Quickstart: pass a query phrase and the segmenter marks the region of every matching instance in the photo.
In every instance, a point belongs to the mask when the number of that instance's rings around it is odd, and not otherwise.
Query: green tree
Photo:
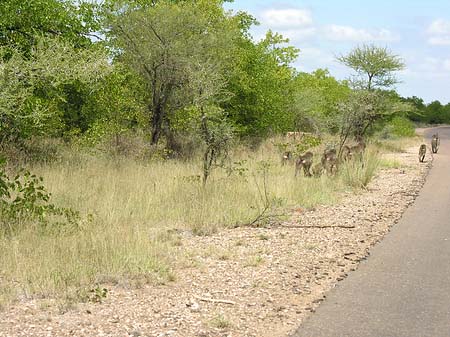
[[[2,0],[0,7],[0,46],[11,46],[20,51],[27,54],[31,51],[32,47],[39,41],[39,37],[57,37],[67,41],[78,47],[92,45],[91,39],[100,28],[97,18],[97,6],[93,2],[69,0],[35,0],[29,1],[7,0]]]
[[[109,34],[111,43],[119,50],[117,57],[122,60],[141,77],[149,91],[148,112],[149,123],[151,127],[151,144],[157,144],[162,134],[170,132],[170,120],[176,111],[192,104],[190,85],[197,75],[199,67],[204,63],[213,64],[217,72],[223,70],[222,66],[233,52],[233,40],[239,31],[237,21],[227,15],[222,7],[222,1],[199,1],[192,2],[188,1],[176,3],[169,1],[152,2],[151,6],[132,6],[110,11],[108,17],[110,28]]]
[[[363,45],[355,48],[347,55],[342,55],[336,58],[338,61],[356,71],[357,75],[355,82],[356,86],[364,89],[371,90],[378,88],[388,88],[399,82],[393,73],[401,70],[405,68],[404,62],[399,56],[394,54],[386,48],[380,47],[373,45]]]
[[[445,121],[444,109],[440,101],[436,100],[427,105],[425,113],[427,117],[427,123],[433,124],[437,124],[444,123]]]
[[[293,100],[294,86],[293,78],[295,73],[291,63],[297,58],[298,52],[296,48],[284,45],[289,41],[278,34],[269,31],[264,39],[258,43],[254,43],[249,35],[244,31],[238,43],[234,59],[233,66],[228,73],[228,91],[233,94],[230,99],[223,104],[224,109],[228,112],[230,117],[237,127],[241,135],[264,136],[273,133],[288,131],[294,127],[294,113],[291,106]]]
[[[342,102],[346,101],[351,91],[346,81],[341,82],[336,80],[326,69],[318,69],[311,73],[305,73],[301,72],[296,75],[294,80],[295,90],[295,94],[293,107],[295,112],[295,124],[297,129],[316,131],[336,131],[336,118],[338,104]]]
[[[405,98],[401,98],[402,101],[411,104],[411,106],[415,109],[413,109],[409,112],[407,116],[411,121],[418,122],[426,122],[426,118],[425,114],[426,106],[422,98],[420,98],[416,96],[412,96],[412,97]]]
[[[25,57],[20,50],[0,46],[0,142],[9,139],[17,140],[38,134],[55,134],[62,126],[59,105],[64,98],[63,91],[66,84],[76,82],[94,84],[110,70],[106,55],[100,51],[76,49],[69,44],[55,39],[41,39],[36,47],[32,49],[29,56]],[[11,56],[7,58],[2,58],[7,52]]]

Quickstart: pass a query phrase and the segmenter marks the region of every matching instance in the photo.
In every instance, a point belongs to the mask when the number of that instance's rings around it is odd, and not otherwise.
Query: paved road
[[[416,201],[404,214],[401,220],[383,240],[371,250],[371,256],[333,290],[328,294],[326,299],[312,316],[305,322],[292,337],[311,337],[317,336],[326,337],[361,337],[368,336],[379,337],[416,336],[431,337],[450,336],[450,128],[440,128],[441,146],[426,182]],[[433,130],[427,130],[425,134],[429,137]]]

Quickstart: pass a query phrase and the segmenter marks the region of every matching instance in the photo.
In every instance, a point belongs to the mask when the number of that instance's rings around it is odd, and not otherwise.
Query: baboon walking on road
[[[295,175],[296,177],[303,166],[304,174],[305,176],[309,177],[311,176],[310,169],[313,162],[313,153],[309,151],[303,155],[299,156],[300,157],[296,160]]]
[[[431,145],[433,154],[434,153],[437,153],[439,148],[440,140],[438,134],[434,134],[432,137]]]
[[[423,162],[426,154],[426,145],[424,144],[422,144],[419,149],[419,162]]]

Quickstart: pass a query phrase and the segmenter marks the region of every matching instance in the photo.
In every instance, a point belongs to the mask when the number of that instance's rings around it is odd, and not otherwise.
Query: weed
[[[210,320],[210,326],[220,329],[226,329],[232,327],[232,323],[221,314],[217,314],[215,317]]]

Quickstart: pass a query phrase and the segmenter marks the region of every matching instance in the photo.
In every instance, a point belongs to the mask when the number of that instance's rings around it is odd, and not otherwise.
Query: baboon
[[[313,162],[313,153],[309,151],[303,155],[299,156],[300,157],[296,160],[295,171],[295,175],[296,177],[303,166],[304,174],[305,176],[309,177],[311,176],[310,169]]]
[[[352,146],[349,149],[349,156],[348,154],[349,159],[360,158],[362,158],[362,155],[364,151],[365,146],[363,143],[359,143],[359,144]]]
[[[362,136],[356,136],[355,139],[357,143],[363,151],[365,150],[366,146],[364,139]]]
[[[292,152],[290,151],[285,151],[282,156],[281,163],[284,166],[286,163],[291,161],[292,159]]]
[[[337,156],[336,149],[328,149],[330,150],[325,150],[322,156],[321,160],[321,164],[327,173],[332,174],[336,172],[337,168]]]
[[[434,134],[432,137],[431,145],[433,154],[434,153],[437,153],[439,148],[440,140],[438,134]]]
[[[426,154],[426,145],[424,144],[422,144],[419,149],[419,162],[423,162]]]
[[[313,165],[312,170],[312,174],[313,172],[314,177],[320,177],[322,173],[323,169],[322,163],[320,162]]]
[[[342,148],[341,153],[341,157],[340,157],[342,161],[346,161],[350,159],[351,157],[351,151],[349,146],[345,145]]]

